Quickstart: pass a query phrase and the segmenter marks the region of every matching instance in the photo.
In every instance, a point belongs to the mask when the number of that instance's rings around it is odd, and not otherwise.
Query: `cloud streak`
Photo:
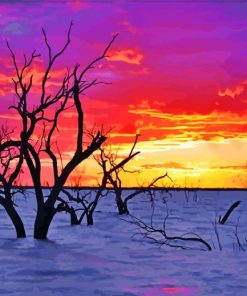
[[[129,64],[136,65],[140,65],[142,60],[144,57],[144,55],[140,53],[135,49],[121,49],[123,50],[118,50],[110,51],[109,53],[109,57],[107,57],[108,60],[114,62],[123,62]]]

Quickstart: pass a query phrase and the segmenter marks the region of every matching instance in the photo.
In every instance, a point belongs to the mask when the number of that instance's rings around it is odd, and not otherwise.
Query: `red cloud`
[[[241,85],[239,86],[238,86],[233,90],[229,88],[227,88],[223,91],[219,89],[218,91],[218,95],[221,96],[229,96],[233,98],[234,100],[235,96],[241,95],[240,94],[244,91],[244,87]]]
[[[219,88],[218,91],[218,95],[221,96],[228,96],[233,98],[233,99],[237,96],[238,96],[242,93],[243,93],[245,89],[247,84],[247,80],[242,81],[239,85],[238,85],[234,88],[230,88],[228,87],[224,90],[223,90]]]

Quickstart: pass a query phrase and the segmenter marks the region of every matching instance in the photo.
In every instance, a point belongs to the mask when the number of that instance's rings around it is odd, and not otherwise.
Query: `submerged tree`
[[[145,238],[156,244],[169,246],[170,247],[185,249],[191,249],[194,247],[191,245],[187,245],[192,243],[196,243],[204,247],[207,250],[211,252],[212,248],[209,243],[197,234],[194,233],[190,234],[174,235],[172,236],[167,234],[167,228],[166,230],[165,220],[162,228],[155,227],[152,223],[150,224],[145,223],[144,221],[136,217],[132,216],[132,221],[128,221],[128,222],[137,226],[139,231],[138,235],[139,234]]]
[[[94,155],[94,158],[99,165],[102,169],[102,177],[99,182],[94,197],[91,193],[91,200],[87,200],[88,194],[81,194],[78,190],[75,198],[68,190],[63,190],[63,193],[68,197],[69,201],[75,202],[76,204],[80,204],[81,207],[76,209],[67,202],[62,198],[60,196],[61,206],[60,211],[64,210],[66,212],[70,214],[71,218],[71,224],[81,224],[84,217],[86,217],[88,225],[93,225],[94,221],[93,217],[96,209],[101,198],[107,194],[108,187],[107,186],[108,184],[112,185],[115,193],[115,198],[118,209],[120,214],[127,213],[127,211],[124,211],[124,203],[121,196],[122,189],[116,186],[121,186],[121,180],[119,176],[119,172],[125,170],[124,165],[141,152],[134,152],[134,151],[139,135],[136,135],[134,143],[130,151],[129,155],[117,163],[115,162],[118,156],[117,151],[114,154],[111,150],[108,154],[103,147],[99,147],[97,155]],[[116,176],[119,182],[115,184],[115,176]],[[90,133],[91,138],[94,140],[94,134]],[[77,211],[81,211],[80,215],[75,214]]]
[[[17,99],[17,103],[9,108],[16,110],[20,117],[21,121],[21,130],[19,140],[8,140],[0,147],[0,151],[4,151],[13,147],[17,147],[20,151],[21,158],[24,157],[30,173],[35,192],[37,203],[37,212],[34,227],[34,238],[39,239],[46,239],[50,224],[55,216],[61,209],[63,205],[59,198],[61,192],[70,175],[79,164],[90,156],[93,152],[99,148],[106,138],[99,130],[85,149],[83,146],[84,122],[84,113],[82,107],[81,98],[85,91],[94,86],[103,83],[96,79],[89,81],[84,77],[90,70],[94,68],[95,64],[107,57],[107,53],[117,35],[113,36],[101,55],[88,64],[85,68],[81,68],[78,63],[70,72],[68,69],[56,90],[52,95],[48,90],[49,85],[48,81],[55,63],[59,57],[63,55],[70,43],[70,39],[72,24],[71,22],[67,35],[67,39],[62,49],[54,53],[47,37],[46,31],[43,29],[44,40],[48,51],[48,63],[43,75],[40,88],[39,99],[36,106],[32,106],[30,101],[31,93],[33,88],[34,74],[29,74],[36,59],[40,56],[34,51],[29,59],[24,54],[24,62],[22,66],[18,66],[15,54],[8,43],[7,43],[13,62],[17,78],[13,79]],[[57,144],[54,140],[54,135],[57,130],[58,124],[58,119],[70,105],[71,100],[76,113],[76,143],[73,155],[69,161],[64,166],[59,164],[63,156]],[[41,153],[46,153],[52,162],[53,180],[48,196],[45,196],[45,192],[42,189],[42,160]],[[43,126],[39,143],[34,146],[34,135],[40,130],[40,126]]]
[[[136,156],[141,152],[139,151],[135,152],[135,148],[138,141],[139,135],[137,134],[128,155],[124,156],[118,154],[118,151],[112,151],[111,147],[105,147],[101,146],[99,149],[100,152],[99,155],[94,157],[100,167],[101,167],[103,176],[101,180],[104,180],[105,186],[108,184],[112,187],[115,195],[115,200],[119,215],[125,214],[129,214],[128,202],[133,199],[133,198],[145,193],[150,193],[159,181],[168,178],[172,181],[168,174],[166,173],[155,178],[145,186],[143,186],[124,196],[123,195],[122,180],[122,176],[124,173],[133,174],[139,171],[126,169],[126,165]]]
[[[106,187],[102,187],[102,183],[98,188],[85,193],[80,191],[79,189],[75,189],[71,192],[64,188],[62,191],[67,198],[67,200],[60,196],[59,201],[61,202],[59,211],[68,213],[70,216],[71,225],[80,225],[85,217],[87,225],[94,225],[94,214],[99,202],[101,198],[107,195],[108,191],[105,191]]]
[[[127,170],[125,166],[129,163],[130,160],[140,153],[140,151],[135,152],[135,148],[138,140],[139,135],[136,135],[134,142],[128,155],[119,157],[118,151],[113,151],[109,145],[103,146],[103,145],[99,148],[97,153],[95,153],[94,158],[102,170],[101,174],[102,176],[98,183],[97,189],[87,192],[86,193],[75,188],[72,192],[64,188],[61,192],[65,195],[59,195],[60,206],[59,211],[68,213],[70,216],[71,225],[80,225],[85,217],[88,225],[94,225],[94,214],[100,200],[108,194],[110,190],[114,193],[117,208],[120,215],[125,214],[129,214],[128,202],[134,198],[143,194],[148,193],[153,199],[153,190],[157,182],[165,178],[168,178],[172,181],[168,174],[166,173],[157,177],[147,184],[147,186],[139,188],[124,196],[123,197],[122,179],[122,173],[135,173],[136,171]],[[67,199],[63,198],[67,196]]]
[[[178,249],[191,249],[195,248],[195,245],[201,247],[205,250],[211,251],[212,249],[211,245],[204,239],[196,233],[186,233],[179,235],[169,235],[167,229],[166,223],[169,216],[168,211],[167,204],[165,201],[166,209],[166,214],[164,218],[162,227],[157,226],[154,222],[155,211],[155,207],[156,206],[152,205],[152,212],[150,216],[150,222],[148,223],[142,219],[140,219],[130,214],[131,220],[125,220],[125,221],[134,225],[137,227],[137,234],[155,244],[162,246],[166,246]]]
[[[0,172],[0,186],[1,184],[0,193],[0,203],[4,208],[12,223],[15,229],[18,238],[26,237],[24,225],[22,220],[15,207],[14,196],[19,191],[15,188],[13,188],[20,174],[23,161],[23,156],[20,152],[19,148],[17,147],[6,146],[2,151],[1,147],[0,156],[0,165],[1,163]],[[8,129],[6,126],[1,126],[0,133],[0,147],[4,146],[6,142],[11,141],[11,135],[13,134],[13,130]]]
[[[101,183],[105,188],[108,183],[112,186],[115,194],[115,200],[118,210],[119,214],[127,213],[127,209],[122,199],[122,182],[120,176],[120,172],[127,172],[125,165],[136,156],[140,153],[140,151],[134,152],[138,139],[139,135],[137,133],[133,144],[128,155],[124,157],[119,160],[118,151],[113,152],[110,146],[107,152],[107,147],[100,147],[100,153],[94,156],[94,158],[98,164],[101,168],[102,172],[102,179]],[[131,172],[134,173],[134,171]]]

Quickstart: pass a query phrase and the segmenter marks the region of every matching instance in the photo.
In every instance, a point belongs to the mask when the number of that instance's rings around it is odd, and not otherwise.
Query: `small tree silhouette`
[[[117,36],[117,34],[113,36],[101,55],[88,64],[85,68],[81,68],[79,64],[73,67],[72,71],[67,70],[61,83],[53,95],[49,94],[47,90],[49,77],[56,61],[65,51],[70,43],[72,23],[71,22],[67,34],[67,39],[62,49],[53,54],[53,51],[47,37],[46,31],[42,29],[45,43],[48,53],[48,63],[42,78],[39,101],[35,107],[30,105],[30,95],[33,85],[33,74],[29,74],[32,70],[32,66],[34,62],[40,55],[34,51],[29,59],[24,54],[24,62],[22,66],[18,66],[15,54],[7,42],[17,77],[13,79],[15,91],[17,98],[17,103],[9,108],[16,110],[20,117],[21,121],[21,130],[19,140],[7,140],[0,148],[0,152],[11,147],[18,147],[20,154],[26,161],[33,182],[37,203],[37,212],[34,225],[34,238],[39,239],[46,239],[50,224],[56,213],[60,211],[63,206],[60,201],[59,197],[64,185],[75,168],[101,146],[106,139],[102,132],[98,131],[86,148],[83,148],[84,120],[84,114],[81,102],[81,97],[88,89],[104,82],[94,79],[89,81],[84,77],[90,70],[94,68],[95,64],[107,57],[107,53],[112,44]],[[67,110],[70,100],[72,100],[76,113],[76,146],[72,156],[65,166],[59,167],[59,161],[63,156],[59,149],[55,150],[54,133],[57,129],[59,116]],[[53,183],[50,188],[48,196],[46,197],[41,184],[42,170],[42,163],[41,152],[45,152],[51,160],[53,175]],[[33,145],[33,136],[40,125],[43,125],[43,131],[39,141],[39,145]],[[49,115],[53,109],[53,116]]]
[[[64,195],[59,195],[60,206],[59,211],[68,213],[70,216],[71,225],[80,225],[86,216],[87,225],[94,225],[94,214],[100,200],[110,192],[108,191],[112,188],[115,195],[115,200],[119,215],[129,214],[128,203],[131,200],[135,197],[144,193],[148,193],[153,196],[152,191],[157,182],[165,178],[168,178],[172,181],[168,174],[166,173],[155,178],[145,186],[133,191],[125,197],[122,196],[123,191],[122,186],[122,173],[134,173],[138,171],[127,170],[125,166],[129,163],[130,160],[140,153],[139,151],[135,152],[135,148],[138,140],[139,135],[136,135],[135,139],[128,155],[119,157],[118,151],[112,151],[111,146],[109,145],[103,145],[98,149],[99,153],[95,153],[93,156],[95,160],[102,169],[102,176],[98,184],[98,188],[93,192],[92,190],[88,192],[81,192],[77,189],[72,192],[65,189],[61,190]],[[93,134],[89,133],[91,137],[94,138]],[[67,200],[63,198],[67,196]]]
[[[111,148],[102,146],[99,148],[100,154],[94,157],[94,158],[102,170],[103,177],[102,178],[102,183],[105,187],[108,183],[112,187],[115,195],[115,200],[119,215],[129,214],[128,202],[135,197],[144,193],[150,193],[152,189],[156,186],[157,182],[166,178],[169,178],[171,182],[172,180],[167,173],[166,173],[155,178],[145,186],[141,187],[124,197],[122,195],[123,191],[122,186],[122,174],[125,173],[133,174],[139,171],[126,169],[126,165],[136,156],[141,152],[139,151],[135,152],[135,148],[137,144],[140,135],[136,134],[133,144],[127,156],[119,156],[117,151],[113,152]]]
[[[137,133],[133,144],[128,155],[119,161],[118,151],[112,152],[111,148],[107,151],[106,147],[100,147],[99,151],[100,151],[99,155],[95,155],[94,158],[100,167],[101,167],[103,176],[102,177],[101,186],[105,188],[107,184],[110,184],[113,188],[115,195],[115,199],[119,214],[124,214],[129,212],[123,201],[122,196],[122,183],[120,175],[121,172],[127,172],[125,165],[137,155],[141,152],[140,151],[134,152],[138,139],[139,135]],[[134,173],[134,171],[127,171],[130,173]]]

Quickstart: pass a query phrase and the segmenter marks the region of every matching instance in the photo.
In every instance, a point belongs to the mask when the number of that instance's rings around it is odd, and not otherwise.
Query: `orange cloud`
[[[143,102],[135,108],[133,105],[129,106],[129,113],[136,115],[135,126],[142,135],[145,140],[151,137],[159,139],[168,138],[172,140],[183,141],[193,140],[197,141],[202,139],[207,140],[211,140],[213,139],[219,141],[228,138],[246,138],[247,130],[247,113],[241,116],[235,113],[229,112],[219,112],[215,111],[209,114],[175,114],[162,112],[161,110],[150,108],[150,107],[147,101]]]
[[[112,51],[109,53],[109,57],[107,58],[109,61],[113,61],[124,62],[129,64],[140,65],[142,58],[143,60],[144,55],[140,53],[135,49],[121,49],[123,50],[118,50]]]
[[[4,96],[6,95],[14,92],[13,82],[12,80],[12,76],[10,75],[8,75],[4,73],[0,73],[0,96]]]
[[[30,92],[34,94],[39,94],[41,90],[41,85],[45,70],[44,66],[41,64],[42,60],[40,59],[33,64],[32,68],[28,69],[25,73],[24,83],[28,83],[31,75],[33,75],[33,84]],[[55,92],[57,88],[61,86],[61,82],[63,79],[66,72],[66,68],[61,68],[59,69],[53,69],[50,71],[50,75],[47,81],[46,87],[50,89],[48,91],[52,93]],[[14,86],[12,78],[16,80],[16,74],[14,73],[6,73],[0,72],[0,95],[2,96],[7,95],[11,93],[14,93]]]

